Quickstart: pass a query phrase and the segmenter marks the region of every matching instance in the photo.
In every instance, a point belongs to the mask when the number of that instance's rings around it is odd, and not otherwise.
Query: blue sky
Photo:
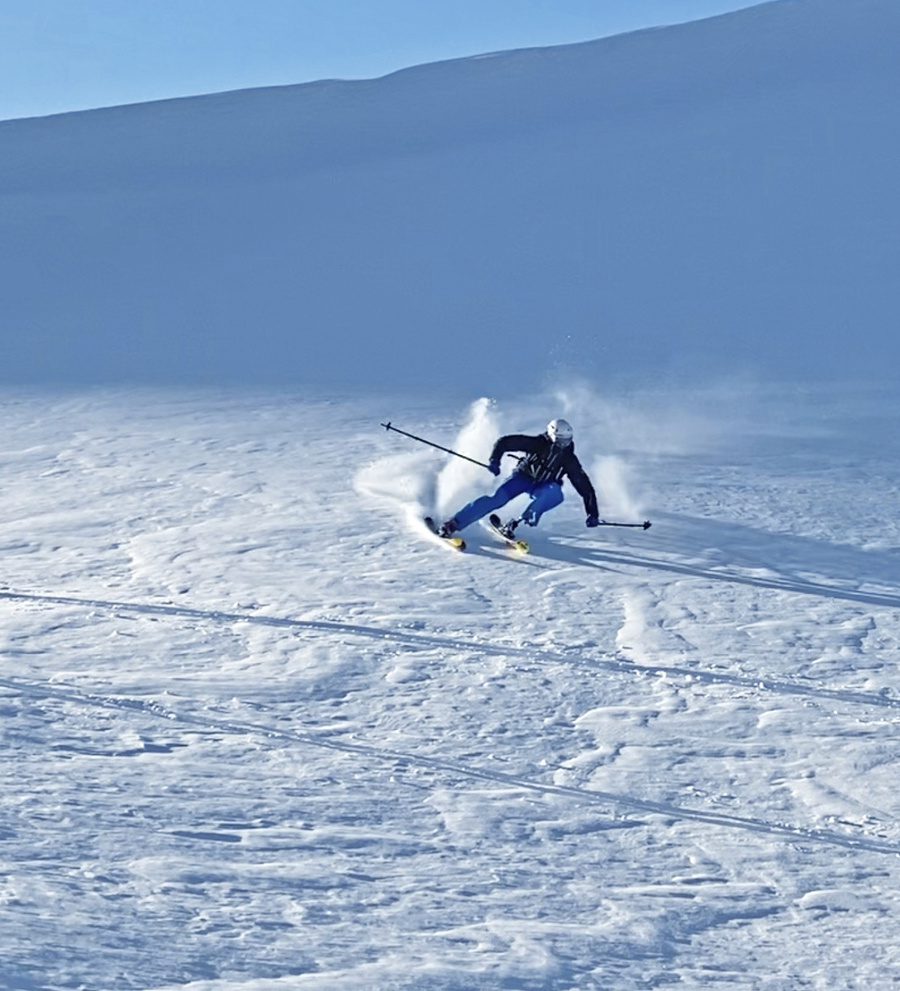
[[[754,0],[2,0],[0,7],[0,119],[51,114],[73,110],[250,87],[295,83],[324,78],[371,78],[411,65],[505,49],[558,44],[591,39],[649,26],[687,21],[754,5]]]

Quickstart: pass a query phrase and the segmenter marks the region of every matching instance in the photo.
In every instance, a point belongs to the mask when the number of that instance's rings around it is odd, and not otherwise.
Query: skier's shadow
[[[658,514],[651,530],[597,530],[581,535],[550,531],[531,539],[531,557],[605,570],[648,569],[684,576],[838,599],[900,609],[900,549],[868,550],[806,538],[769,532],[738,524],[669,514]]]

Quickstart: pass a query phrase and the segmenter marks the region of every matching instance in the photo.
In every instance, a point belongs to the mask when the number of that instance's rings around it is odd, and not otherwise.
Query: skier
[[[524,511],[520,520],[512,520],[501,530],[510,538],[520,521],[535,527],[544,513],[563,502],[562,481],[566,475],[584,501],[587,528],[599,526],[597,499],[593,486],[574,452],[572,427],[565,419],[554,419],[548,425],[545,433],[538,435],[506,435],[497,440],[491,454],[488,468],[497,477],[500,473],[500,461],[503,454],[513,451],[525,454],[510,477],[503,482],[493,494],[480,497],[465,506],[439,527],[438,534],[443,537],[452,535],[525,493],[531,495],[531,501]]]

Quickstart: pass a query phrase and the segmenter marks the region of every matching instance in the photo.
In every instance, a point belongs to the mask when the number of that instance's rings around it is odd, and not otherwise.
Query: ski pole
[[[379,424],[389,431],[393,431],[417,441],[447,453],[471,462],[490,471],[490,467],[484,463],[465,455],[395,427],[390,422]]]
[[[647,529],[652,525],[650,521],[646,520],[641,523],[633,523],[609,522],[601,519],[598,523],[599,526],[606,526],[627,527]]]

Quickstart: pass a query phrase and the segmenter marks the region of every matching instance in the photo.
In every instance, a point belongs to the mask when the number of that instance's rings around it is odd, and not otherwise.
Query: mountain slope
[[[898,351],[892,321],[898,307],[895,173],[900,159],[899,67],[900,13],[888,0],[785,0],[707,21],[561,48],[515,52],[423,66],[369,82],[328,82],[119,108],[0,124],[1,290],[6,301],[0,354],[4,381],[231,381],[423,386],[447,383],[482,393],[542,383],[547,372],[574,367],[596,379],[743,372],[783,376],[892,375]],[[481,358],[484,349],[503,356],[503,372]]]

